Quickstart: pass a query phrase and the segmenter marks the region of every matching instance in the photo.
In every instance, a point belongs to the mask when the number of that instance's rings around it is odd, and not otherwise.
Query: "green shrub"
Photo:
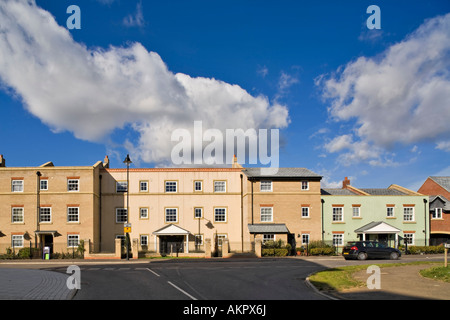
[[[326,247],[319,247],[310,249],[309,252],[310,255],[334,255],[335,253],[335,248],[334,248],[330,246]]]
[[[262,249],[262,256],[287,256],[289,252],[288,249],[284,248],[264,248],[266,249]]]
[[[444,253],[444,246],[440,245],[442,246],[408,246],[407,248],[409,253],[412,254],[419,254],[423,253],[424,254],[435,254]]]

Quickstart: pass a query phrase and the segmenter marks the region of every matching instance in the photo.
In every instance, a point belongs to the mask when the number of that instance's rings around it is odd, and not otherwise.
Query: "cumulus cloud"
[[[338,122],[347,122],[354,121],[351,134],[339,136],[326,144],[325,149],[330,152],[346,151],[346,156],[356,161],[371,161],[376,165],[385,150],[389,150],[398,144],[405,145],[413,145],[420,142],[429,142],[447,141],[450,137],[450,64],[450,14],[427,20],[414,32],[400,42],[393,45],[380,55],[372,58],[361,57],[340,68],[334,74],[318,76],[317,84],[323,89],[323,98],[330,102],[328,110],[331,118]],[[436,146],[443,150],[448,150],[445,142],[441,142]]]
[[[158,53],[148,51],[141,43],[132,43],[125,47],[89,48],[73,39],[67,29],[58,25],[50,13],[38,7],[33,0],[5,0],[0,2],[0,80],[20,96],[26,109],[56,132],[71,131],[76,138],[104,143],[116,129],[131,128],[137,137],[136,141],[126,141],[127,148],[134,151],[134,158],[147,162],[170,162],[171,134],[176,128],[185,128],[191,131],[195,120],[203,121],[204,127],[215,128],[223,132],[228,128],[254,129],[263,128],[283,128],[289,124],[288,107],[277,103],[271,104],[267,97],[251,95],[241,87],[210,78],[194,77],[184,74],[171,72]]]

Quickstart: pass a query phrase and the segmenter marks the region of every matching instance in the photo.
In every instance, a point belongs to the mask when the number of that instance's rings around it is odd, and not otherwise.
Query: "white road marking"
[[[197,300],[197,299],[185,291],[180,288],[169,281],[168,282],[168,283],[181,292],[193,300]]]
[[[158,277],[159,277],[161,276],[149,268],[147,268],[145,269],[149,271]]]

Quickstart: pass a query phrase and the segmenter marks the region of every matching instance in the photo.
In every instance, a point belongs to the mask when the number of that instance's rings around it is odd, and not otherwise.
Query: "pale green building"
[[[350,181],[346,177],[341,188],[325,188],[321,189],[322,211],[322,222],[323,240],[340,248],[350,241],[361,240],[376,240],[383,242],[392,247],[397,247],[404,244],[421,246],[429,244],[430,231],[430,224],[428,212],[429,208],[428,199],[429,197],[394,184],[386,188],[356,188],[350,185]]]

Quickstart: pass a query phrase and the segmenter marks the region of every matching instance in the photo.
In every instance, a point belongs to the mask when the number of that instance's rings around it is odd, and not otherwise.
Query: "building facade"
[[[272,240],[281,240],[285,243],[289,243],[294,249],[312,241],[321,239],[321,202],[320,186],[321,176],[305,168],[280,168],[276,174],[270,175],[264,174],[260,168],[248,168],[243,171],[247,178],[246,193],[246,202],[248,209],[248,228],[254,239],[259,238],[263,241]]]
[[[450,241],[450,177],[445,176],[441,177],[432,176],[427,178],[423,185],[419,188],[418,192],[429,195],[429,201],[430,231],[430,244],[437,245]]]
[[[124,223],[131,224],[130,238],[138,241],[139,251],[150,253],[184,254],[204,251],[204,239],[211,239],[213,248],[217,251],[221,249],[223,239],[230,239],[230,250],[249,249],[249,235],[243,223],[247,210],[241,206],[243,178],[240,168],[197,168],[129,169],[127,178],[127,169],[112,169],[106,168],[101,171],[101,251],[114,251],[114,239],[124,237]]]
[[[428,245],[429,234],[428,229],[430,222],[428,214],[428,196],[418,193],[396,185],[392,185],[387,188],[356,188],[350,185],[350,181],[345,177],[342,188],[322,189],[322,200],[324,225],[323,230],[324,240],[339,247],[344,246],[348,241],[363,240],[376,240],[384,242],[393,247],[404,244],[413,245]]]
[[[6,167],[5,159],[0,155],[0,252],[5,252],[8,248],[16,252],[24,247],[39,248],[48,247],[51,252],[65,252],[75,250],[82,239],[92,239],[94,246],[93,250],[98,250],[97,244],[100,237],[100,231],[98,223],[99,211],[99,172],[103,165],[101,161],[91,166],[69,167],[56,167],[50,162],[37,167]]]

